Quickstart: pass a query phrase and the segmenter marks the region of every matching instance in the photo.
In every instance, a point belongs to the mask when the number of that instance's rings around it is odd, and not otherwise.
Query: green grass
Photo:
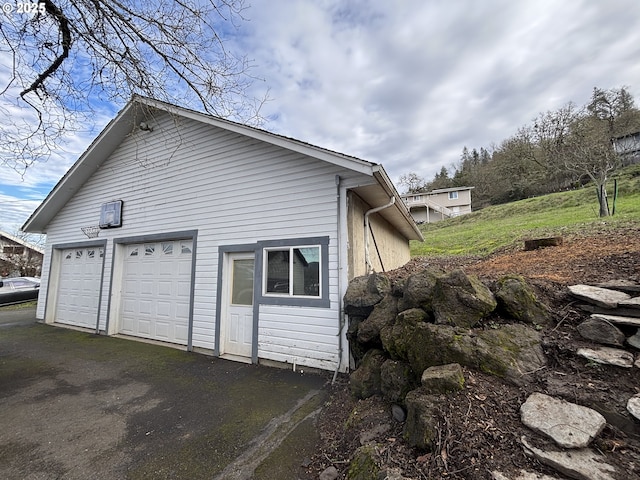
[[[595,187],[591,184],[577,190],[552,194],[511,203],[489,207],[476,212],[440,222],[421,225],[425,242],[411,242],[411,256],[437,256],[460,255],[486,256],[496,251],[513,248],[521,248],[524,239],[558,236],[587,235],[608,229],[640,226],[640,165],[635,165],[620,172],[617,176],[619,184],[615,216],[600,218],[598,214],[598,205]],[[607,184],[610,208],[613,201],[613,180]]]
[[[0,307],[1,310],[19,310],[28,308],[32,308],[36,306],[37,306],[37,300],[34,300],[26,302],[11,305],[3,306]]]

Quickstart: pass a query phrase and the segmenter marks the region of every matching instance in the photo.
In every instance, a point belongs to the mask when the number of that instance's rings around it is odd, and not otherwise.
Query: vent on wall
[[[99,225],[101,229],[121,227],[122,225],[122,212],[123,200],[118,200],[106,203],[101,206],[100,223]]]

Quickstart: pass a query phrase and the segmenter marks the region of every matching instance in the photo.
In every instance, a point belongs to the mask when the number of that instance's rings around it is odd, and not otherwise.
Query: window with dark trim
[[[328,308],[330,304],[329,293],[329,236],[319,237],[261,241],[257,243],[257,253],[256,274],[261,284],[258,295],[258,303],[266,305],[275,305],[298,306]]]
[[[321,249],[319,245],[299,246],[272,248],[265,248],[263,274],[264,283],[263,291],[265,295],[292,296],[297,297],[301,296],[319,298],[321,294],[321,274],[320,270],[321,254]]]

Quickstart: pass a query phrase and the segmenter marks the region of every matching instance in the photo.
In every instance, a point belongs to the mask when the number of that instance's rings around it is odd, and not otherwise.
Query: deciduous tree
[[[260,101],[252,99],[248,92],[251,83],[250,64],[246,57],[237,57],[226,48],[225,37],[232,34],[242,19],[244,0],[159,0],[151,2],[135,0],[44,0],[14,3],[7,0],[0,24],[0,112],[4,120],[0,126],[1,162],[22,172],[35,162],[46,158],[68,132],[103,109],[106,102],[122,106],[134,93],[201,109],[209,113],[254,124],[259,122]]]

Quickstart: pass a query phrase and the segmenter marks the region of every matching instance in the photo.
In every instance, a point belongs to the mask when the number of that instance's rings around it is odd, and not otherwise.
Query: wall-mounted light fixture
[[[140,130],[143,131],[149,131],[149,132],[153,131],[153,127],[151,127],[148,123],[144,122],[140,122],[139,127]]]

